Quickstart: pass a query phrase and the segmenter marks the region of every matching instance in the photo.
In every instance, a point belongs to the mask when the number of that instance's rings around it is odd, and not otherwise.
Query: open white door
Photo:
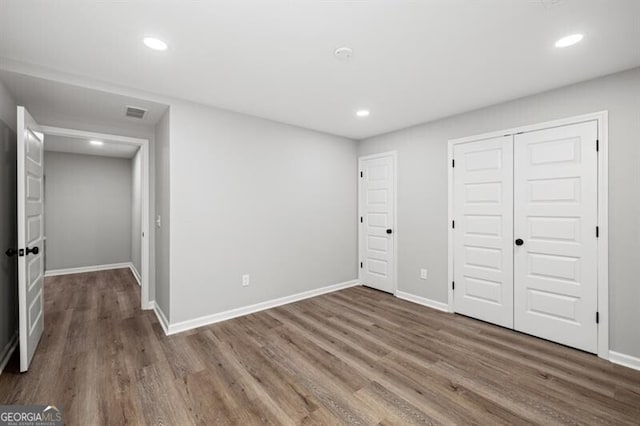
[[[18,252],[19,310],[20,361],[20,371],[27,371],[44,329],[44,311],[43,292],[44,270],[42,247],[44,223],[43,208],[43,135],[37,124],[25,108],[19,106],[17,113],[17,192]]]

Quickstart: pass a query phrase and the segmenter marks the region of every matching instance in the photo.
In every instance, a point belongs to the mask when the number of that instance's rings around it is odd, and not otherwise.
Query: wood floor
[[[62,406],[66,424],[272,424],[585,424],[640,424],[640,372],[617,366],[585,353],[460,316],[438,312],[364,287],[352,288],[191,331],[166,338],[153,312],[140,310],[139,289],[128,269],[47,278],[45,332],[29,373],[19,374],[16,356],[0,377],[0,404],[50,404]]]

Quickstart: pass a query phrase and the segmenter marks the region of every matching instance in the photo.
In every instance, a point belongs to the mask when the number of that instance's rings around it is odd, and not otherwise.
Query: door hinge
[[[455,229],[455,220],[453,220],[452,223],[452,228]]]
[[[452,168],[456,167],[455,166],[455,159],[452,159]]]
[[[363,262],[360,262],[360,268],[363,268]]]
[[[599,324],[599,312],[596,312],[596,323]]]
[[[360,172],[360,176],[362,179],[363,175],[363,173],[361,170]]]
[[[455,290],[455,281],[452,281],[452,290]]]
[[[597,138],[596,143],[596,151],[599,152],[599,141]]]
[[[596,226],[596,238],[599,238],[599,226]]]
[[[360,223],[363,223],[363,217],[360,217]]]

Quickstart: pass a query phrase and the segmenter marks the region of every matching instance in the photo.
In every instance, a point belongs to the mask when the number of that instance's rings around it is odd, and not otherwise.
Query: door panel
[[[514,325],[517,330],[591,352],[597,352],[597,243],[595,231],[597,223],[597,154],[596,150],[597,126],[596,121],[520,134],[515,137],[514,148],[515,169],[514,174],[515,238],[521,238],[525,244],[515,247]]]
[[[18,107],[17,181],[18,207],[18,244],[20,251],[18,260],[20,359],[20,371],[27,371],[36,348],[44,329],[44,317],[43,284],[44,276],[43,251],[43,136],[37,124],[23,107]],[[29,250],[38,247],[38,253]]]
[[[394,227],[395,203],[395,157],[391,154],[369,158],[360,159],[360,171],[362,172],[359,189],[361,223],[360,224],[360,260],[362,264],[360,271],[360,280],[366,285],[387,292],[394,293],[395,289]],[[386,232],[391,229],[391,233]]]
[[[455,166],[454,171],[454,283],[454,306],[456,312],[506,327],[513,327],[513,288],[512,209],[513,201],[512,176],[513,166],[512,137],[502,137],[493,139],[456,145],[454,149]]]

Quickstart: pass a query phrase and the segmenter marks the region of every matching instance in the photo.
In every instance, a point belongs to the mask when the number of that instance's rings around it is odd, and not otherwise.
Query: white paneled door
[[[462,141],[453,145],[452,200],[453,308],[459,313],[593,353],[598,351],[598,120],[592,120],[476,141]]]
[[[395,231],[394,227],[395,219],[395,153],[386,153],[373,156],[363,157],[359,159],[360,173],[359,185],[360,237],[360,281],[367,286],[391,293],[395,293]]]
[[[514,321],[517,330],[591,352],[597,352],[597,240],[596,236],[597,216],[597,121],[559,127],[516,135],[514,147],[515,170],[514,181],[515,286]]]
[[[456,312],[506,327],[513,327],[513,251],[512,247],[513,167],[512,136],[455,145],[454,150],[454,237],[454,306]]]
[[[44,223],[43,212],[43,135],[37,124],[25,108],[18,107],[17,133],[18,137],[17,155],[18,233],[18,279],[19,307],[20,371],[27,371],[44,329],[44,298],[43,291],[44,269],[42,248]]]

